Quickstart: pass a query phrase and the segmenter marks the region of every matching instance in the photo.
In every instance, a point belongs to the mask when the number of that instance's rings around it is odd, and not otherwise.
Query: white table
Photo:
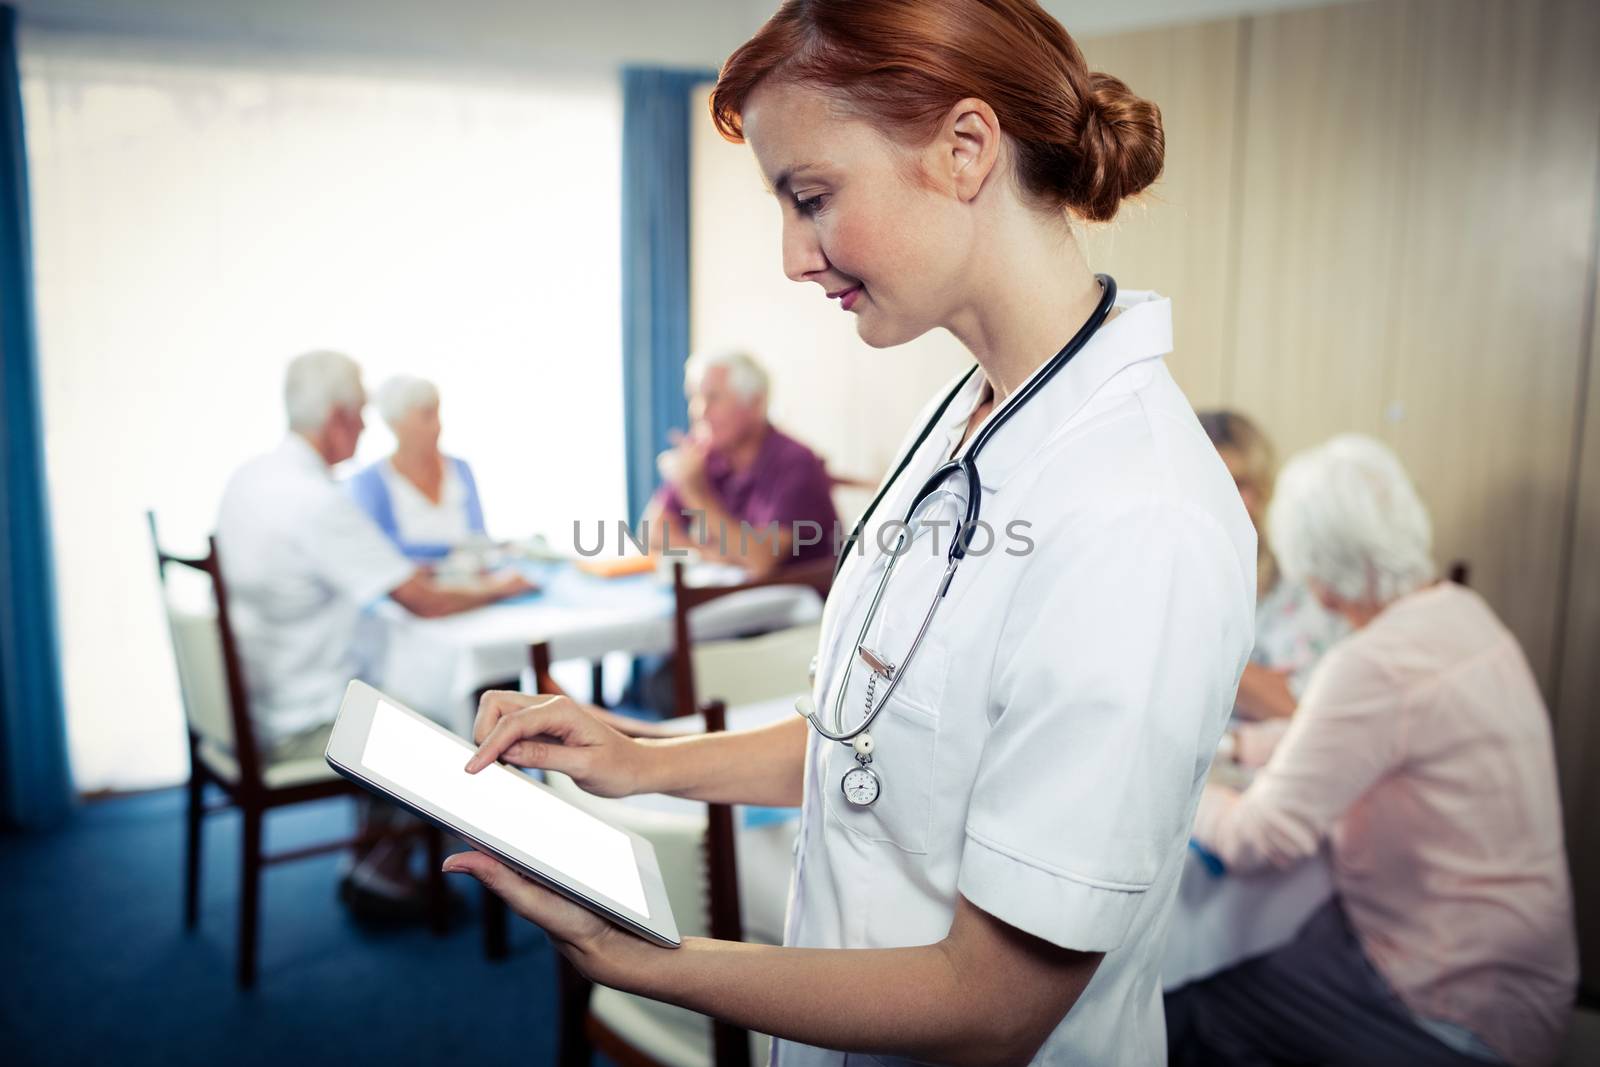
[[[548,642],[554,660],[600,660],[607,654],[649,655],[672,650],[673,592],[653,574],[608,579],[587,575],[568,564],[529,564],[526,572],[543,588],[536,594],[441,619],[419,619],[387,600],[372,609],[378,647],[374,654],[376,683],[397,698],[461,734],[470,734],[476,690],[520,675],[527,665],[530,644]],[[811,587],[767,586],[735,594],[697,608],[691,618],[692,633],[697,640],[719,639],[806,623],[820,617],[821,600]],[[732,577],[720,569],[699,571],[709,585]]]
[[[1212,873],[1193,849],[1188,851],[1169,927],[1162,972],[1162,988],[1169,991],[1285,945],[1298,933],[1300,926],[1334,894],[1331,866],[1322,852],[1286,870],[1269,870],[1250,874]],[[1211,777],[1237,783],[1242,775],[1220,762]]]

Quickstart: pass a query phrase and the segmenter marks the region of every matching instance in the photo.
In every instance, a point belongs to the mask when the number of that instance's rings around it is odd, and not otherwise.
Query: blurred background
[[[33,328],[28,370],[6,334],[7,511],[13,524],[47,516],[43,543],[11,526],[13,565],[48,580],[40,600],[8,588],[7,656],[51,649],[49,664],[5,662],[6,835],[0,839],[0,1024],[12,1062],[324,1059],[381,1053],[401,1063],[477,1053],[552,1061],[558,1030],[555,960],[534,929],[514,926],[507,960],[486,962],[472,922],[456,916],[450,937],[352,924],[334,900],[335,857],[288,865],[266,879],[258,989],[233,989],[237,828],[226,814],[211,824],[198,932],[180,926],[183,785],[191,776],[183,697],[144,513],[154,510],[169,544],[202,553],[229,474],[282,437],[281,379],[290,356],[335,348],[360,361],[369,391],[394,373],[426,377],[438,387],[445,451],[470,458],[493,537],[572,549],[574,521],[636,519],[654,485],[666,428],[684,425],[680,379],[689,352],[741,348],[766,367],[772,418],[825,457],[846,520],[861,509],[917,410],[969,357],[944,333],[881,353],[861,344],[849,319],[781,275],[778,213],[747,149],[720,140],[705,100],[719,63],[772,12],[764,0],[538,2],[377,0],[10,0],[21,138],[10,146],[32,244],[21,244],[6,313],[31,272]],[[1173,298],[1176,344],[1168,365],[1196,407],[1246,412],[1284,457],[1347,430],[1375,436],[1398,452],[1432,515],[1439,564],[1458,563],[1521,644],[1552,718],[1586,996],[1600,986],[1600,228],[1600,6],[1590,0],[1048,1],[1090,59],[1163,109],[1167,171],[1143,202],[1084,234],[1094,268]],[[282,816],[284,844],[350,817],[315,806]],[[351,469],[390,454],[395,438],[371,416]],[[17,503],[33,485],[47,512]]]

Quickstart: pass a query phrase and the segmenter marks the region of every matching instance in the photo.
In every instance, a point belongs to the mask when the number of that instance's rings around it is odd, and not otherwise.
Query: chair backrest
[[[214,607],[189,607],[177,605],[168,595],[165,606],[188,728],[203,740],[211,742],[231,754],[235,748],[235,733],[220,634]]]
[[[558,796],[611,824],[635,832],[653,844],[666,892],[682,936],[708,936],[724,940],[742,940],[733,815],[730,805],[713,804],[682,811],[651,810],[634,803],[592,796],[565,775],[547,771],[546,782]],[[613,992],[594,998],[593,1008],[611,1031],[664,1064],[686,1064],[699,1061],[696,1051],[705,1037],[705,1018],[688,1010],[649,999]],[[748,1067],[753,1052],[764,1053],[764,1041],[752,1051],[752,1037],[747,1031],[713,1019],[709,1062],[721,1067]],[[725,707],[718,701],[702,707],[708,733],[725,730]]]
[[[702,698],[696,677],[694,647],[689,622],[692,612],[707,603],[758,588],[793,585],[810,587],[825,599],[832,584],[835,560],[827,558],[786,566],[765,576],[730,585],[697,586],[687,583],[684,562],[675,560],[673,571],[674,609],[674,713],[678,715],[694,714]],[[765,695],[781,695],[804,687],[804,670],[798,676],[801,684],[790,684],[785,690]],[[722,692],[710,694],[729,703],[743,703]],[[801,662],[806,665],[815,649],[815,641]],[[775,640],[775,647],[785,647],[783,640]],[[792,642],[800,635],[786,639]]]
[[[820,620],[753,637],[712,641],[697,641],[692,646],[690,660],[695,694],[702,699],[716,699],[733,708],[798,693],[805,690],[811,658],[815,655],[820,637]]]
[[[191,745],[191,758],[197,758],[202,741],[218,746],[237,764],[240,790],[261,790],[261,764],[249,710],[247,689],[228,610],[227,592],[214,535],[208,539],[208,555],[198,558],[181,557],[165,552],[160,543],[154,512],[147,512],[164,606],[170,628]],[[177,605],[168,583],[168,565],[181,566],[205,575],[210,580],[210,605],[199,606]]]

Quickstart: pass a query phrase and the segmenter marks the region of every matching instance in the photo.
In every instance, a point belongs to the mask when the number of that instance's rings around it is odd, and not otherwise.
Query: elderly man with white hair
[[[1167,1010],[1172,1063],[1548,1064],[1558,1056],[1576,982],[1575,937],[1548,712],[1520,646],[1481,597],[1461,586],[1436,580],[1428,515],[1394,453],[1370,438],[1344,435],[1297,457],[1282,471],[1267,519],[1283,573],[1303,581],[1354,629],[1315,666],[1287,732],[1247,790],[1208,786],[1195,819],[1194,838],[1236,874],[1294,864],[1327,847],[1337,893],[1285,947],[1169,994]]]
[[[831,497],[832,483],[822,460],[810,449],[771,425],[767,412],[768,378],[754,358],[739,351],[694,354],[687,362],[684,375],[692,425],[689,433],[660,457],[658,465],[664,482],[643,517],[656,548],[694,548],[704,557],[739,565],[758,577],[790,562],[832,557],[837,516]]]
[[[376,392],[376,407],[397,439],[393,455],[368,466],[348,482],[352,497],[406,556],[418,560],[436,560],[448,555],[451,549],[486,532],[483,513],[473,472],[464,460],[446,455],[438,448],[441,430],[439,392],[432,383],[417,377],[401,376],[389,380]]]
[[[359,632],[364,607],[385,595],[417,615],[433,618],[472,609],[530,589],[520,576],[501,577],[470,589],[439,587],[427,573],[406,559],[333,480],[330,468],[352,456],[362,430],[365,396],[357,363],[339,352],[319,351],[302,354],[289,365],[284,389],[290,431],[274,450],[247,462],[227,482],[215,529],[258,740],[268,762],[321,756],[346,685],[363,672]],[[399,859],[356,869],[356,888],[381,898],[414,900],[414,887],[405,884]]]

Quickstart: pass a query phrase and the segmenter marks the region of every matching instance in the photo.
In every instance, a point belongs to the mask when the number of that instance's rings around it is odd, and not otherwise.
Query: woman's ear
[[[979,98],[963,98],[950,109],[935,141],[956,195],[963,201],[971,201],[978,195],[998,162],[1001,146],[1001,133],[997,117],[991,107]]]

